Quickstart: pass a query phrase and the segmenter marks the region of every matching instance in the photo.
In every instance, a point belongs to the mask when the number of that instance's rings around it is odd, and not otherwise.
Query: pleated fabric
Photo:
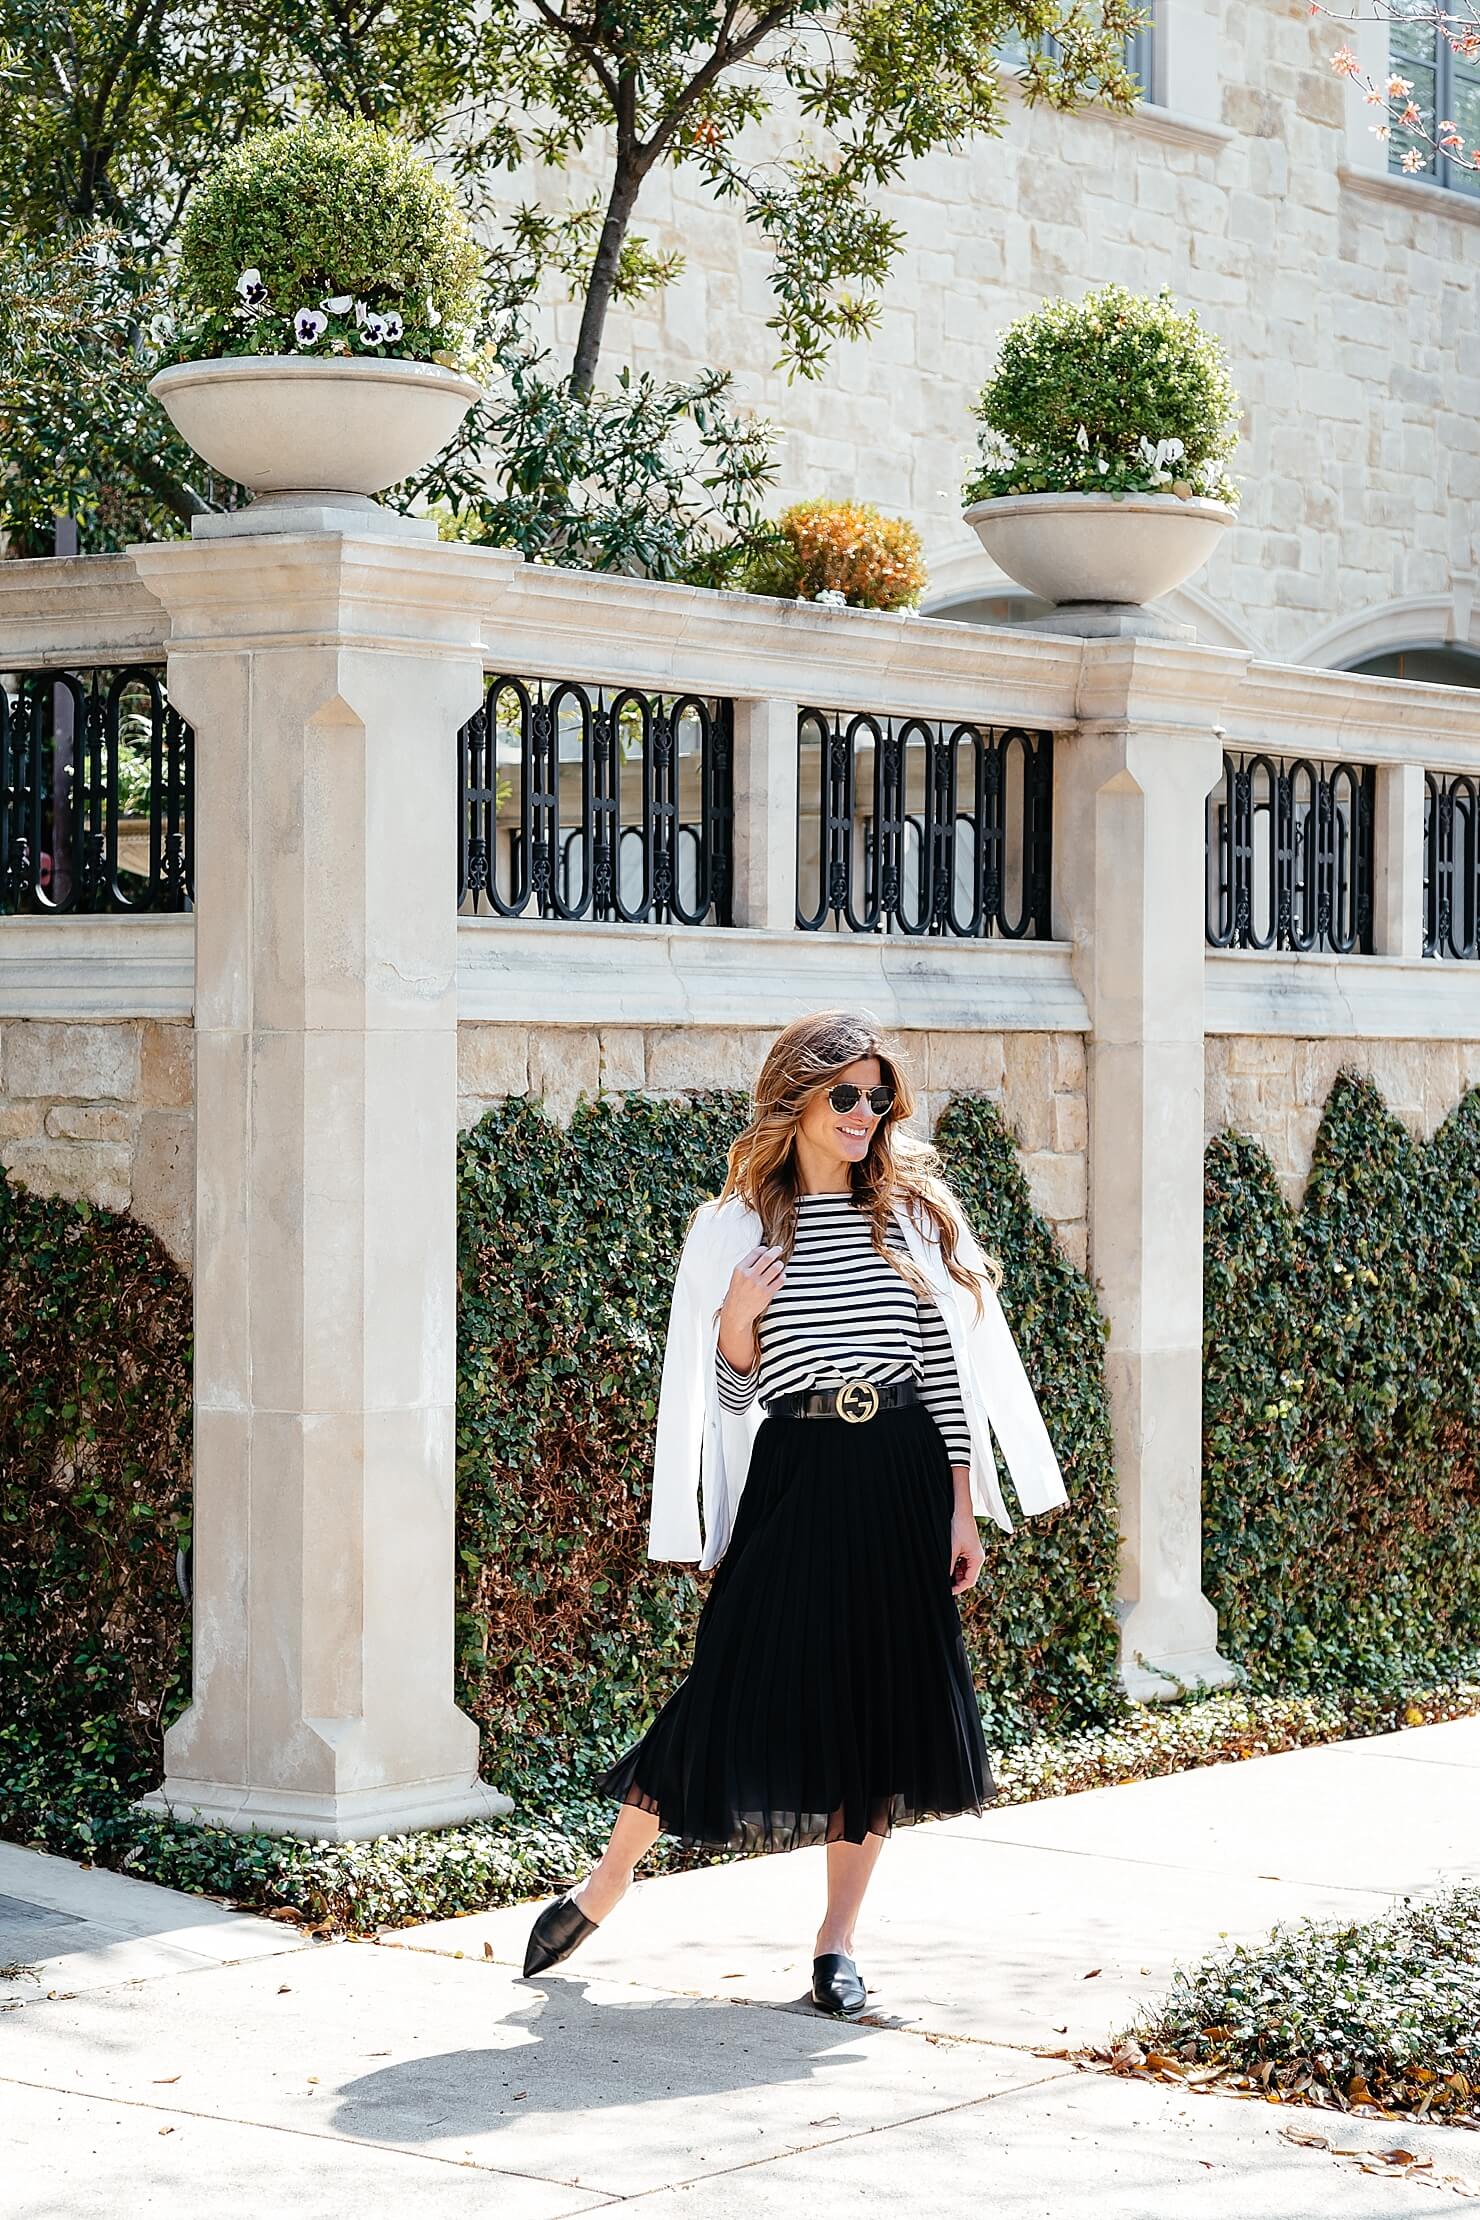
[[[836,1839],[854,1842],[919,1820],[981,1810],[996,1796],[950,1577],[950,1533],[954,1495],[948,1451],[933,1415],[919,1403],[860,1422],[766,1416],[759,1426],[728,1547],[713,1572],[697,1621],[690,1668],[640,1739],[600,1776],[598,1791],[657,1815],[661,1831],[689,1843],[750,1851],[784,1850]]]

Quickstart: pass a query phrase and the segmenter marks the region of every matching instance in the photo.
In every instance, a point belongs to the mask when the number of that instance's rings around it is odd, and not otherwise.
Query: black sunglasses
[[[831,1088],[827,1098],[831,1108],[842,1114],[854,1109],[866,1092],[871,1114],[881,1117],[889,1111],[895,1101],[895,1089],[886,1083],[867,1090],[853,1083],[838,1083]]]

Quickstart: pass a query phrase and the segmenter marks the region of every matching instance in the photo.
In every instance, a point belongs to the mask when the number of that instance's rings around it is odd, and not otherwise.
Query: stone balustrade
[[[1273,1137],[1292,1188],[1341,1044],[1402,1075],[1405,1111],[1430,1120],[1480,1072],[1480,969],[1422,957],[1423,774],[1480,767],[1480,696],[1259,663],[1243,651],[1139,640],[1084,640],[770,601],[532,568],[501,552],[383,540],[261,538],[0,568],[0,669],[165,662],[171,698],[196,729],[196,908],[193,915],[0,919],[0,1162],[15,1180],[135,1209],[193,1271],[196,1309],[196,1701],[170,1737],[162,1802],[232,1823],[336,1835],[437,1823],[499,1803],[476,1779],[474,1735],[450,1704],[454,1164],[457,1131],[504,1095],[532,1093],[563,1118],[583,1090],[675,1092],[748,1079],[780,1023],[808,1007],[865,1006],[902,1037],[919,1079],[926,1130],[952,1091],[993,1095],[1015,1133],[1035,1201],[1105,1307],[1122,1522],[1122,1682],[1135,1697],[1228,1678],[1200,1575],[1202,1149],[1206,1124],[1228,1117]],[[456,916],[452,902],[453,736],[492,669],[722,697],[734,703],[734,924],[704,929]],[[796,931],[797,710],[801,702],[1053,733],[1051,935],[1029,940]],[[1205,947],[1204,809],[1226,747],[1376,765],[1373,954],[1278,954]]]

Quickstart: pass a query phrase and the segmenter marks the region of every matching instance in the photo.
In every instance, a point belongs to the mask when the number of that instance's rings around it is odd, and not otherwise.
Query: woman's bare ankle
[[[605,1918],[626,1893],[633,1877],[631,1871],[606,1869],[599,1861],[573,1895],[573,1900],[586,1916],[598,1922]]]

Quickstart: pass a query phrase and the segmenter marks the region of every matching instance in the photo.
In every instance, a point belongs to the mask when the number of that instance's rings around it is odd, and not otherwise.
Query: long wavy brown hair
[[[934,1231],[949,1275],[973,1293],[978,1318],[984,1308],[980,1276],[957,1257],[957,1230],[947,1197],[940,1153],[933,1143],[903,1129],[918,1102],[898,1045],[890,1042],[867,1013],[827,1010],[794,1019],[776,1036],[754,1085],[754,1117],[729,1146],[727,1175],[718,1201],[737,1194],[759,1214],[762,1244],[779,1244],[789,1260],[795,1241],[798,1183],[795,1129],[816,1093],[830,1087],[850,1064],[865,1057],[877,1057],[884,1081],[894,1087],[894,1103],[876,1127],[866,1157],[851,1168],[852,1195],[868,1218],[872,1245],[923,1299],[933,1300],[933,1292],[911,1256],[889,1249],[885,1238],[895,1203],[902,1200],[921,1232]],[[987,1274],[994,1288],[1001,1284],[1002,1264],[989,1256]]]

